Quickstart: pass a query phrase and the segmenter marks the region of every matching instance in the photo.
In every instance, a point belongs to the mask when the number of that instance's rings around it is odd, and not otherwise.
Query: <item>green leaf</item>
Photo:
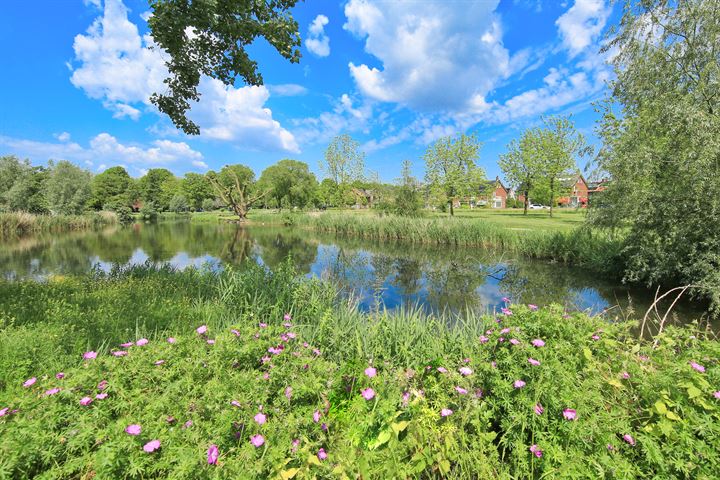
[[[397,434],[398,434],[403,431],[408,427],[409,423],[408,421],[403,421],[396,423],[392,423],[391,426],[392,430]]]
[[[681,420],[681,418],[671,411],[667,411],[665,414],[666,417],[671,420],[675,420],[677,421]]]
[[[583,351],[584,356],[588,361],[592,361],[593,356],[592,352],[589,348],[585,347],[584,346]]]
[[[285,470],[280,472],[280,475],[283,480],[287,480],[293,478],[298,473],[300,469],[298,468],[290,468],[292,469]]]
[[[321,463],[317,457],[316,455],[310,455],[307,460],[308,464],[310,464],[320,466],[321,464]]]
[[[388,442],[392,435],[391,431],[387,430],[382,430],[379,434],[376,440],[368,445],[369,450],[373,450]]]
[[[607,380],[607,383],[619,389],[623,389],[624,387],[620,381],[616,379],[611,379]]]
[[[690,385],[687,389],[688,396],[692,399],[698,397],[702,395],[702,391],[693,385]]]
[[[654,405],[656,410],[659,414],[664,414],[668,411],[666,406],[664,402],[657,400]]]

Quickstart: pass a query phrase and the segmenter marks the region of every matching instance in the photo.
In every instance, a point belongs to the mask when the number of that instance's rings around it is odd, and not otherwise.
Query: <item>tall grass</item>
[[[107,211],[81,215],[43,215],[24,212],[10,212],[0,213],[0,238],[8,238],[42,232],[60,232],[78,230],[83,230],[99,228],[117,223],[117,214]]]

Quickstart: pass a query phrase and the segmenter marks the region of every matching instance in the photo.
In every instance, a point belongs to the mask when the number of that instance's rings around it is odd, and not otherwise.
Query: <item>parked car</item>
[[[545,209],[549,208],[549,207],[538,204],[530,204],[529,207],[529,209]]]

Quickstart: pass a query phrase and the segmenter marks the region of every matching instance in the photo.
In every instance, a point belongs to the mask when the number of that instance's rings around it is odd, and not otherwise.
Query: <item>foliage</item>
[[[289,267],[273,273],[258,266],[246,272],[227,271],[220,274],[138,268],[87,278],[5,284],[0,290],[0,317],[6,326],[0,341],[0,408],[7,408],[0,420],[0,470],[11,478],[158,478],[297,478],[318,477],[381,478],[644,478],[713,478],[720,467],[720,404],[714,393],[720,383],[720,344],[692,327],[666,330],[654,346],[629,334],[630,323],[611,324],[579,313],[568,316],[558,307],[535,309],[513,304],[502,316],[471,316],[461,321],[409,311],[366,313],[336,302],[330,286],[296,277]],[[208,464],[207,451],[213,444],[220,450],[218,464]],[[120,347],[119,343],[147,338],[147,345]],[[152,440],[160,440],[160,448],[150,453],[142,448]],[[124,432],[131,423],[142,426],[139,436]],[[264,443],[255,448],[250,437],[262,434]],[[97,351],[96,359],[81,360],[85,351]],[[38,379],[26,388],[22,383],[31,376]]]
[[[473,196],[477,194],[484,179],[484,170],[476,164],[482,144],[478,142],[477,138],[474,134],[469,136],[463,134],[456,138],[448,137],[441,138],[428,147],[424,155],[426,166],[426,181],[434,193],[444,199],[444,203],[450,205],[450,214],[454,216],[454,209],[453,202],[459,197]]]
[[[245,48],[259,38],[263,38],[285,58],[294,63],[300,62],[300,38],[298,25],[289,12],[298,0],[278,0],[271,2],[249,2],[241,0],[226,0],[221,2],[150,0],[152,15],[147,20],[154,41],[169,57],[166,63],[170,77],[164,81],[168,88],[167,93],[154,93],[150,100],[173,121],[174,125],[188,134],[199,134],[199,127],[185,116],[191,106],[190,101],[199,101],[198,85],[203,75],[220,81],[226,85],[233,86],[238,75],[249,85],[263,85],[263,80],[257,68],[257,64],[248,54]]]
[[[209,201],[211,205],[215,195],[209,180],[203,175],[195,173],[186,173],[181,182],[180,191],[186,198],[191,210],[196,211],[201,209],[205,210],[206,201]]]
[[[530,195],[536,185],[541,174],[541,154],[539,137],[541,136],[538,128],[525,130],[519,140],[513,138],[507,148],[507,153],[501,154],[498,163],[503,173],[509,184],[517,188],[519,192],[524,196],[524,214],[527,215],[530,199]]]
[[[254,172],[247,166],[238,164],[224,166],[219,173],[208,172],[208,178],[219,197],[227,207],[231,208],[241,221],[246,219],[247,213],[253,205],[267,195],[270,192],[266,190],[260,190],[256,184]]]
[[[270,192],[268,196],[275,201],[275,206],[282,208],[286,206],[303,208],[311,203],[317,186],[317,180],[306,163],[290,159],[283,159],[263,171],[258,182],[259,188]]]
[[[720,236],[716,233],[720,215],[720,67],[717,47],[720,43],[720,12],[715,1],[700,0],[628,2],[620,25],[607,47],[618,53],[612,58],[617,77],[612,83],[611,96],[604,105],[603,118],[598,131],[604,145],[598,157],[598,168],[612,178],[606,190],[593,199],[591,218],[597,225],[628,230],[624,247],[626,280],[656,285],[694,285],[693,294],[708,297],[720,313]]]
[[[28,159],[21,161],[16,155],[9,155],[5,156],[0,156],[0,211],[10,211],[8,203],[7,194],[13,186],[16,181],[27,173],[32,167]]]
[[[392,212],[397,215],[404,216],[420,216],[422,207],[422,200],[419,189],[419,182],[411,173],[412,164],[408,159],[402,162],[401,177],[399,180],[399,185],[395,193],[394,201],[392,207]]]
[[[173,174],[169,170],[162,168],[154,168],[148,170],[146,174],[139,179],[138,186],[143,203],[153,203],[156,210],[163,211],[167,210],[169,206],[169,201],[172,196],[172,186],[176,180]]]
[[[158,212],[153,201],[148,201],[143,204],[139,211],[139,217],[142,221],[151,222],[155,222],[158,217]]]
[[[323,160],[320,165],[322,170],[337,187],[332,199],[334,205],[342,206],[350,204],[351,193],[351,182],[362,180],[364,171],[365,153],[361,151],[359,143],[346,133],[333,138],[325,151]]]
[[[42,214],[38,215],[25,212],[12,212],[10,213],[0,213],[0,238],[11,238],[34,233],[47,232],[59,232],[94,229],[114,224],[118,221],[118,216],[111,212],[102,212],[98,214],[86,215],[48,215]]]
[[[92,178],[92,193],[89,202],[90,207],[96,209],[105,208],[105,205],[109,205],[116,209],[122,205],[129,206],[134,199],[129,198],[129,189],[133,181],[125,169],[120,166],[113,166]]]
[[[67,161],[60,161],[53,165],[52,161],[49,166],[49,174],[45,186],[46,190],[45,194],[47,198],[49,209],[53,214],[77,215],[83,212],[91,196],[91,190],[92,174]]]
[[[5,193],[4,197],[8,210],[13,211],[23,211],[35,214],[44,214],[49,212],[48,205],[48,201],[46,197],[46,185],[49,173],[45,167],[30,167],[23,170],[21,174],[15,180],[11,188]]]
[[[132,213],[132,210],[128,207],[123,205],[116,208],[114,211],[116,213],[118,222],[123,225],[131,224],[134,220]]]
[[[202,201],[202,202],[201,206],[202,210],[208,212],[208,211],[212,211],[215,207],[215,202],[213,199],[207,198]]]
[[[187,200],[184,195],[180,194],[175,194],[172,198],[169,203],[169,211],[176,213],[184,213],[188,212],[189,208]]]

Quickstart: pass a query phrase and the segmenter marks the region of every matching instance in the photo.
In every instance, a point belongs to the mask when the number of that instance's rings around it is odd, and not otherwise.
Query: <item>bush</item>
[[[139,211],[139,216],[142,221],[151,222],[155,222],[158,217],[158,213],[153,202],[149,201],[142,206]]]
[[[210,211],[214,210],[215,206],[214,204],[215,204],[214,200],[209,198],[207,198],[202,201],[202,210],[205,211]]]
[[[169,203],[169,211],[176,213],[186,213],[189,209],[187,200],[184,195],[176,194],[171,199]]]

